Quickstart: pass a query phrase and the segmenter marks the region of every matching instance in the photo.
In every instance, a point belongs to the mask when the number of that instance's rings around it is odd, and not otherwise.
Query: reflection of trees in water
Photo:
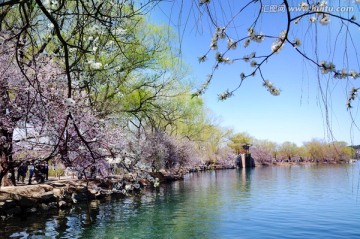
[[[173,212],[177,210],[174,207],[173,200],[176,200],[176,196],[172,194],[171,189],[165,186],[152,190],[144,190],[141,195],[134,196],[107,203],[102,203],[100,206],[100,212],[98,216],[102,220],[97,220],[96,223],[91,226],[84,229],[81,236],[83,238],[95,237],[100,238],[112,238],[116,237],[127,238],[147,238],[143,236],[153,237],[155,235],[159,238],[167,238],[171,233],[171,229],[174,225],[172,224]],[[174,184],[180,189],[181,182]]]
[[[53,228],[59,233],[59,238],[77,238],[81,237],[82,233],[85,228],[93,225],[96,221],[99,214],[99,207],[100,201],[95,200],[88,203],[80,205],[71,209],[70,211],[66,211],[62,216],[55,218],[56,222],[56,227]]]
[[[55,215],[47,214],[41,217],[33,217],[23,222],[0,224],[0,238],[26,238],[33,235],[37,238],[51,237],[56,238],[167,238],[222,238],[219,223],[230,222],[234,220],[246,220],[255,207],[258,213],[262,207],[269,208],[274,207],[279,204],[290,205],[299,198],[306,202],[310,199],[319,200],[340,190],[344,193],[339,196],[348,194],[352,181],[347,184],[341,183],[342,187],[330,187],[340,180],[359,180],[359,165],[355,166],[350,169],[351,165],[331,165],[325,166],[296,165],[287,167],[259,167],[255,169],[249,168],[198,173],[187,176],[184,181],[180,181],[165,185],[153,190],[143,191],[142,195],[99,202],[95,201],[88,204],[83,204]]]
[[[32,237],[39,238],[47,237],[54,238],[79,238],[84,228],[92,225],[96,220],[99,213],[99,209],[98,207],[100,202],[95,200],[90,202],[87,204],[80,204],[66,210],[52,211],[44,212],[40,214],[36,213],[20,220],[17,218],[10,219],[2,223],[1,221],[0,238],[34,238]]]

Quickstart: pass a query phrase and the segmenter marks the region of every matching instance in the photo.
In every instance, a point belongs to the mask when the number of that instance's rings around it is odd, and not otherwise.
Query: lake
[[[89,204],[81,205],[67,211],[62,211],[55,215],[44,215],[22,221],[18,219],[7,222],[0,232],[1,238],[155,238],[319,238],[360,238],[360,162],[353,164],[331,165],[299,165],[268,167],[260,167],[252,169],[244,169],[212,171],[188,174],[184,180],[161,186],[157,189],[147,191],[141,196],[103,201],[93,201]]]

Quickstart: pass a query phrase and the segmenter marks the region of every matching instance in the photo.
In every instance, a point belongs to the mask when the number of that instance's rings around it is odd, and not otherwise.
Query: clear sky
[[[360,134],[352,122],[350,114],[346,107],[346,103],[349,92],[353,86],[360,87],[359,80],[347,79],[333,79],[327,75],[320,75],[318,79],[316,69],[297,53],[288,43],[279,54],[274,55],[262,69],[264,76],[281,89],[281,94],[273,97],[262,85],[262,80],[258,75],[245,80],[240,89],[236,91],[234,96],[224,101],[219,101],[217,95],[228,89],[233,89],[240,83],[240,72],[250,73],[249,63],[239,62],[229,65],[223,65],[216,71],[214,78],[204,96],[207,107],[219,118],[222,126],[234,129],[237,132],[246,132],[258,139],[266,139],[279,143],[287,141],[293,142],[299,145],[314,138],[330,141],[334,140],[345,141],[351,144],[360,144]],[[191,67],[191,75],[199,85],[206,80],[206,76],[211,73],[215,57],[215,52],[209,55],[207,62],[203,63],[198,63],[198,57],[204,54],[208,51],[212,35],[215,31],[207,22],[205,15],[199,19],[197,1],[189,1],[164,2],[156,8],[151,18],[158,22],[171,25],[181,38],[181,50],[184,61]],[[360,28],[353,29],[349,32],[341,30],[339,35],[339,24],[334,19],[326,26],[310,23],[308,19],[302,19],[299,25],[293,26],[289,36],[301,38],[302,44],[301,49],[310,56],[317,57],[313,52],[318,52],[319,60],[332,60],[335,64],[340,66],[344,64],[350,70],[360,71],[359,53],[354,50],[356,45],[360,42]],[[286,28],[285,13],[264,12],[256,28],[258,32],[262,31],[267,35],[278,36],[281,30]],[[249,48],[243,48],[243,43],[229,56],[240,57],[247,55],[254,51],[269,54],[274,39],[268,38],[262,43],[251,42]],[[255,15],[254,9],[249,8],[244,18],[229,26],[229,33],[238,37],[242,37],[247,35],[246,29],[251,25],[245,19],[253,19]],[[236,0],[229,0],[221,10],[217,6],[211,7],[213,11],[218,13],[219,25],[225,24],[239,6]],[[359,23],[359,5],[349,0],[343,0],[333,5],[330,0],[327,6],[350,6],[354,6],[353,11],[341,13],[345,18],[354,15]],[[351,112],[355,123],[360,124],[359,105],[359,99],[353,103],[354,108]],[[297,6],[301,1],[291,1],[292,6]],[[327,100],[327,105],[322,101],[325,96]],[[314,45],[315,38],[319,43]],[[325,116],[327,106],[328,117]],[[348,44],[345,52],[345,44]],[[224,50],[219,47],[219,51]],[[180,6],[181,2],[185,5]]]

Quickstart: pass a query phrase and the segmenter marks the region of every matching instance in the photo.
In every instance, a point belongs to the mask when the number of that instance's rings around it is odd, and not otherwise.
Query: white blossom
[[[256,42],[260,43],[265,40],[265,37],[263,33],[261,32],[258,34],[254,35],[251,39]]]
[[[281,31],[279,38],[282,40],[284,40],[286,36],[287,32],[288,31],[285,30]]]
[[[250,63],[251,67],[256,67],[257,66],[257,62],[254,60]]]
[[[263,84],[264,87],[268,89],[266,90],[269,91],[272,95],[277,96],[280,94],[280,89],[279,89],[274,86],[273,85],[269,80],[265,80]]]
[[[226,36],[225,29],[226,31],[225,27],[217,27],[216,32],[218,33],[216,33],[220,39],[224,39]]]
[[[322,1],[319,3],[319,7],[322,9],[325,8],[328,4],[326,1]]]
[[[309,19],[311,23],[315,23],[316,21],[316,17],[310,17],[310,19]]]
[[[57,8],[59,3],[57,2],[59,1],[53,0],[45,0],[43,3],[43,4],[46,8],[51,9],[53,10]]]
[[[325,25],[327,25],[330,21],[330,16],[327,14],[323,14],[323,16],[320,20],[320,24]]]
[[[236,49],[237,45],[236,41],[235,43],[230,37],[228,40],[228,49]]]
[[[217,52],[215,56],[217,62],[222,63],[227,63],[229,64],[233,62],[229,57],[224,57],[222,53],[218,52]]]
[[[229,57],[223,57],[223,61],[224,63],[229,64],[233,63],[233,59],[232,61]]]
[[[116,35],[122,35],[126,34],[126,29],[124,29],[120,27],[117,28],[113,30],[112,31],[113,34]]]
[[[214,40],[213,39],[210,45],[211,50],[217,50],[218,47],[217,40],[216,41]]]
[[[75,106],[75,101],[71,98],[66,98],[65,101],[65,105],[69,107],[71,107]]]
[[[232,96],[234,94],[231,92],[228,91],[230,90],[227,90],[221,94],[218,95],[218,99],[222,101],[223,101]]]
[[[254,29],[253,28],[249,28],[248,31],[248,36],[252,36],[254,33]]]
[[[271,48],[272,52],[274,52],[279,53],[283,48],[285,44],[286,43],[279,40],[277,40],[273,42]]]
[[[326,61],[321,61],[319,64],[322,69],[322,73],[325,74],[331,72],[333,72],[335,69],[335,65],[331,62],[327,63]]]
[[[114,41],[111,40],[109,41],[105,44],[105,47],[109,47],[108,48],[113,46],[114,45]]]
[[[309,9],[309,4],[305,2],[304,2],[300,3],[300,5],[301,9],[305,10],[305,11]]]
[[[355,72],[357,71],[351,70],[349,73],[350,76],[354,79],[358,77],[358,74]]]
[[[348,74],[346,69],[342,69],[341,74],[341,75],[343,78],[347,76]]]
[[[44,6],[48,8],[49,8],[50,4],[50,1],[48,0],[44,0],[43,3]]]
[[[158,187],[160,183],[159,178],[155,178],[154,185],[154,187]]]
[[[103,69],[101,68],[103,67],[102,63],[98,62],[90,61],[88,62],[90,66],[90,69],[95,70]]]
[[[128,158],[126,158],[124,162],[126,165],[130,165],[131,164],[131,160]]]

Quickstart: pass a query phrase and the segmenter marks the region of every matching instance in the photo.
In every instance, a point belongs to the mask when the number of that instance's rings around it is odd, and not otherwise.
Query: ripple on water
[[[252,170],[227,170],[214,172],[204,172],[187,176],[184,181],[162,186],[158,189],[146,192],[141,196],[116,200],[109,202],[94,202],[71,211],[67,211],[52,218],[37,218],[30,222],[20,223],[12,222],[7,225],[10,231],[5,238],[80,238],[234,238],[340,238],[360,238],[360,206],[358,186],[360,168],[347,165],[328,165],[323,167],[301,166],[256,168]]]

